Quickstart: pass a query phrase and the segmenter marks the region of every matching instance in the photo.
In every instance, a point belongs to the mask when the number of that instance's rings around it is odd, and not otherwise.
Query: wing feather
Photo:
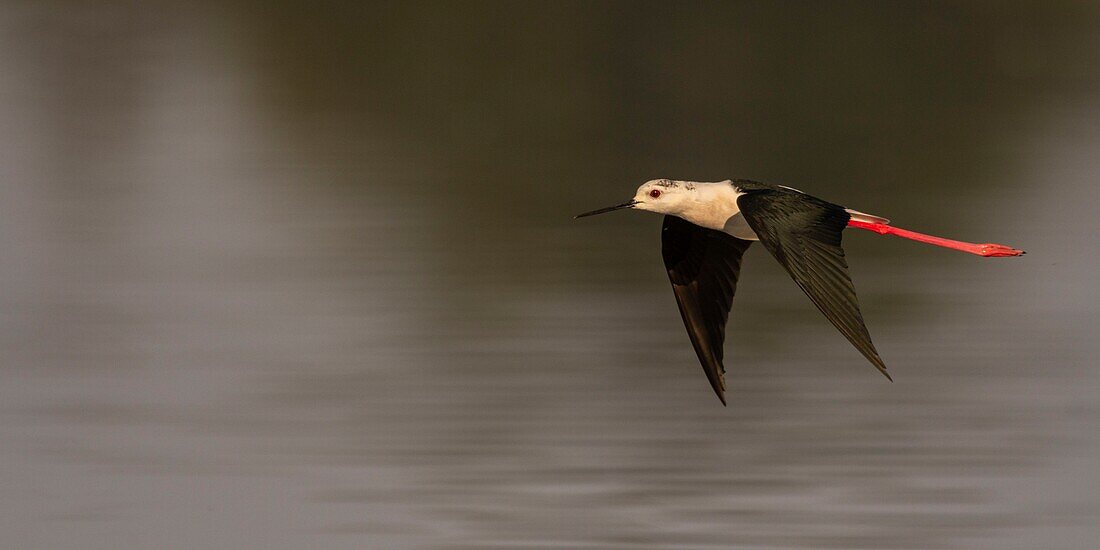
[[[662,254],[682,318],[696,353],[712,387],[725,406],[723,351],[725,328],[736,287],[744,252],[752,241],[741,240],[722,232],[697,226],[680,218],[665,215],[662,231]]]
[[[864,322],[841,244],[842,233],[851,215],[844,208],[811,196],[782,189],[751,190],[739,197],[738,202],[742,214],[761,242],[788,272],[792,278],[830,322],[877,368],[889,379],[885,364],[874,347]]]

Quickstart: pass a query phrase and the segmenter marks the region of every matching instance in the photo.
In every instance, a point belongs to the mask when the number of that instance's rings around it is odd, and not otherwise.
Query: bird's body
[[[660,179],[644,183],[630,202],[577,215],[581,217],[627,208],[645,210],[666,214],[662,230],[662,254],[685,326],[701,363],[716,394],[725,404],[723,353],[724,331],[740,271],[742,255],[754,241],[760,241],[830,322],[888,379],[886,368],[865,327],[841,244],[841,233],[848,225],[986,256],[1018,256],[1024,252],[1001,245],[967,243],[925,235],[893,227],[888,220],[839,206],[789,187],[744,180],[727,180],[719,182],[695,182]]]
[[[701,227],[720,231],[744,240],[757,241],[760,239],[750,226],[741,211],[738,199],[747,193],[758,191],[772,191],[785,195],[798,195],[811,199],[815,199],[794,188],[747,180],[727,180],[716,182],[699,182],[679,181],[663,179],[647,182],[639,191],[644,194],[647,186],[660,189],[666,197],[668,189],[684,189],[683,199],[666,211],[660,212],[674,215]],[[887,219],[849,209],[845,209],[852,218],[871,223],[888,223]],[[646,210],[643,206],[636,208]]]

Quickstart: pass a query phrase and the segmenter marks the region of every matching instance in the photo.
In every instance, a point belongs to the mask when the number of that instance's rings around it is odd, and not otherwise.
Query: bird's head
[[[577,218],[600,214],[616,210],[629,208],[650,211],[665,214],[679,214],[691,199],[690,192],[694,190],[694,185],[688,182],[682,182],[665,179],[650,180],[639,187],[633,199],[621,204],[584,213],[574,216]]]

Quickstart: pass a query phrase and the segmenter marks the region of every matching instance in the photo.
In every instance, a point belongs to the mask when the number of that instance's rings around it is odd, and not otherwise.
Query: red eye
[[[656,189],[653,189],[648,193],[650,197],[655,199],[660,197],[661,195],[661,191]]]

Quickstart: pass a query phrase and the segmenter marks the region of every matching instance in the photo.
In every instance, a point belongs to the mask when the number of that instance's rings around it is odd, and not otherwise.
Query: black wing
[[[797,284],[837,329],[873,364],[889,379],[885,365],[874,346],[864,323],[841,245],[841,235],[851,217],[844,208],[793,190],[775,189],[771,190],[753,190],[739,197],[738,202],[742,214],[761,242],[788,272]]]
[[[725,406],[723,353],[724,331],[739,275],[742,257],[752,241],[741,240],[719,231],[700,227],[675,216],[665,215],[662,231],[662,254],[684,323],[691,341],[710,383],[720,400]]]

